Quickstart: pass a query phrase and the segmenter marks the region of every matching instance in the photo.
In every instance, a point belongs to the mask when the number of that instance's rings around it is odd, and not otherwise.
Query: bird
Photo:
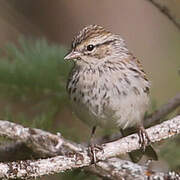
[[[91,143],[94,136],[97,125],[102,128],[116,128],[121,130],[121,132],[129,128],[133,127],[137,128],[139,136],[139,141],[144,152],[147,145],[150,144],[150,140],[146,131],[143,125],[144,116],[149,107],[150,95],[150,83],[141,63],[128,48],[124,39],[119,34],[115,34],[99,25],[87,25],[73,38],[70,52],[63,58],[66,60],[72,60],[74,64],[69,74],[66,88],[72,103],[73,110],[79,119],[92,127],[91,138]],[[153,152],[154,159],[157,159],[156,153]],[[150,150],[154,151],[152,148]]]

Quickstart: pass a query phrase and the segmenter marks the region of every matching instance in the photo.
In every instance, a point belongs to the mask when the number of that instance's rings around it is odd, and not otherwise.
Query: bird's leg
[[[96,129],[96,126],[93,126],[91,133],[89,145],[88,149],[90,158],[91,158],[91,162],[92,164],[96,164],[97,160],[96,155],[96,151],[97,149],[100,150],[98,149],[102,150],[101,146],[97,145],[94,144],[94,137]]]
[[[96,130],[96,126],[93,126],[91,133],[89,145],[88,149],[90,158],[91,158],[91,163],[95,163],[96,161],[95,149],[94,140],[94,135]]]
[[[136,163],[140,161],[143,155],[145,155],[149,158],[153,160],[158,160],[158,157],[155,151],[152,146],[149,145],[150,141],[150,140],[147,133],[144,128],[143,124],[140,124],[138,127],[139,131],[138,132],[139,138],[139,142],[141,145],[141,149],[135,150],[131,152],[128,153],[129,156],[132,161],[132,162]],[[134,128],[129,128],[125,130],[120,130],[123,137],[128,135],[136,131],[135,130]]]
[[[138,126],[139,132],[138,130],[139,142],[143,151],[145,151],[147,144],[148,146],[151,142],[151,141],[142,123]]]
[[[91,133],[90,140],[90,144],[93,144],[94,137],[96,129],[96,126],[93,126]]]

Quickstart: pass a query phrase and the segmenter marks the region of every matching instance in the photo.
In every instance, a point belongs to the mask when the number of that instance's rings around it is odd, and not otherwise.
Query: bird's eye
[[[87,46],[87,50],[90,51],[92,51],[94,49],[94,45],[91,44]]]

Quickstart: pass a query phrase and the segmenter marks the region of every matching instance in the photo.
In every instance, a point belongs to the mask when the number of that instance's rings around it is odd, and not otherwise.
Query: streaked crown
[[[114,57],[123,55],[123,56],[128,52],[128,48],[127,50],[124,40],[118,35],[112,33],[101,26],[97,25],[89,25],[82,29],[74,38],[72,42],[72,48],[71,53],[66,56],[65,59],[69,59],[82,60],[83,62],[90,63],[94,63],[98,61],[96,60],[104,60],[105,58],[109,58],[109,59]]]
[[[111,34],[110,31],[106,30],[101,26],[97,25],[90,25],[85,27],[76,35],[78,36],[75,36],[72,42],[72,48],[74,48],[78,45],[82,43],[83,41],[87,41],[88,39],[95,38],[101,36],[101,37],[103,36],[107,36],[109,33],[109,35]]]

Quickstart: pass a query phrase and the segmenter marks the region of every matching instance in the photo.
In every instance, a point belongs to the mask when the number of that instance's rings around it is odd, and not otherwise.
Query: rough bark
[[[9,138],[13,140],[19,140],[24,142],[28,147],[32,148],[34,152],[45,154],[49,154],[53,155],[61,152],[62,155],[44,159],[22,161],[16,162],[0,163],[0,178],[32,178],[39,177],[39,176],[57,173],[82,167],[91,167],[91,159],[88,153],[88,149],[82,145],[71,142],[65,139],[61,136],[52,134],[38,129],[26,128],[20,125],[6,121],[0,121],[0,136],[4,136]],[[102,149],[97,149],[96,156],[98,161],[96,165],[97,166],[96,171],[101,176],[103,171],[105,176],[107,173],[107,178],[114,179],[120,179],[124,176],[127,175],[130,179],[136,176],[147,178],[147,177],[151,178],[156,175],[163,177],[167,176],[168,174],[156,172],[149,172],[146,167],[140,166],[136,164],[126,161],[121,160],[118,158],[113,158],[119,155],[127,153],[140,148],[139,139],[137,134],[133,134],[131,135],[113,142],[107,143],[102,145]],[[180,116],[179,116],[147,129],[148,134],[150,139],[153,143],[164,140],[173,136],[180,134]]]

